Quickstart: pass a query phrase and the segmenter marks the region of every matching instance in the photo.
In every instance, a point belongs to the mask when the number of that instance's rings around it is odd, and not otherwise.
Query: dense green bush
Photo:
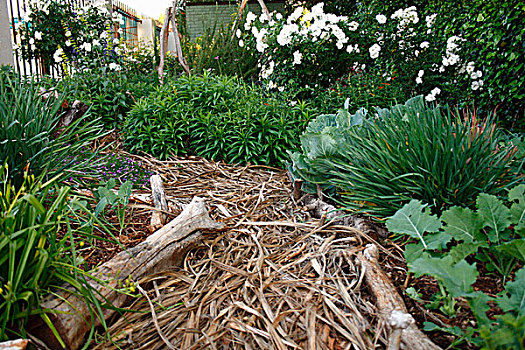
[[[158,82],[158,78],[156,72],[144,73],[130,69],[118,72],[102,68],[92,71],[80,72],[74,75],[67,77],[59,82],[58,89],[71,91],[72,95],[71,97],[79,100],[90,106],[91,115],[100,119],[106,129],[119,128],[121,127],[127,113],[140,98],[147,95],[155,89]],[[137,70],[141,69],[139,65],[135,65]]]
[[[453,205],[471,205],[479,193],[500,193],[519,180],[512,167],[514,145],[499,145],[499,135],[491,119],[481,120],[473,115],[468,115],[463,118],[453,114],[452,110],[428,107],[421,96],[409,100],[406,104],[368,112],[362,108],[352,115],[347,110],[340,110],[337,115],[321,115],[311,122],[301,137],[302,152],[292,154],[292,173],[312,183],[322,184],[326,189],[336,189],[343,203],[350,208],[372,215],[386,216],[392,214],[405,203],[414,198],[431,205],[437,213]]]
[[[205,157],[235,163],[249,163],[280,165],[286,157],[286,151],[296,148],[298,136],[310,119],[311,111],[307,105],[299,102],[292,106],[284,97],[264,93],[262,89],[245,84],[234,78],[220,77],[206,74],[202,77],[194,76],[180,78],[163,86],[146,98],[139,101],[130,112],[123,129],[125,145],[133,152],[146,152],[164,160],[172,155],[187,155],[194,154]]]
[[[90,117],[89,112],[65,128],[58,129],[58,124],[60,120],[62,103],[67,93],[56,98],[52,96],[46,99],[41,96],[37,85],[30,81],[25,81],[8,69],[0,69],[0,163],[8,163],[11,178],[17,186],[21,183],[25,171],[38,176],[49,171],[49,176],[54,176],[66,168],[71,169],[83,167],[91,161],[89,157],[78,163],[64,161],[67,155],[74,154],[87,145],[93,140],[103,134],[99,119]]]

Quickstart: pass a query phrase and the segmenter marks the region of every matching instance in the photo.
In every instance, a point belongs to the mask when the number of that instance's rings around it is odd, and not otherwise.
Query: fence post
[[[10,65],[14,64],[13,56],[13,52],[11,40],[10,24],[7,11],[7,0],[0,0],[0,66],[9,64]]]

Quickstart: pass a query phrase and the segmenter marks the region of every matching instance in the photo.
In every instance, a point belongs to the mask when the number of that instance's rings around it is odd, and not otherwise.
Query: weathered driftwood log
[[[27,339],[16,339],[18,340],[13,340],[0,343],[0,350],[25,350],[29,342]]]
[[[380,267],[378,261],[378,248],[373,244],[369,244],[363,252],[358,255],[358,260],[364,270],[365,280],[372,293],[376,298],[376,304],[380,317],[391,330],[391,344],[398,343],[396,338],[399,337],[399,331],[402,330],[401,335],[401,341],[405,346],[406,349],[417,350],[437,350],[441,348],[434,344],[425,334],[421,332],[413,322],[409,322],[405,320],[400,322],[397,320],[401,314],[409,314],[403,300],[388,277]]]
[[[120,253],[112,259],[99,267],[95,275],[106,283],[102,284],[90,279],[91,286],[98,291],[100,297],[112,303],[114,307],[122,307],[127,299],[126,295],[114,290],[128,278],[135,281],[144,276],[152,274],[181,264],[186,253],[202,239],[202,230],[219,229],[222,225],[213,221],[209,216],[203,199],[195,197],[190,204],[185,207],[181,214],[149,237],[143,242],[132,248]],[[49,315],[61,338],[66,343],[66,349],[76,350],[83,344],[85,335],[91,329],[92,324],[99,325],[99,319],[92,319],[88,307],[83,300],[76,297],[70,293],[60,292],[60,298],[51,296],[42,303],[42,307],[51,309],[60,312]],[[51,331],[48,327],[35,324],[30,329],[31,333],[41,339],[53,349],[60,349],[61,347]],[[103,318],[107,319],[113,315],[115,311],[106,308]]]
[[[166,212],[168,210],[168,206],[163,185],[162,178],[158,175],[154,175],[150,177],[150,182],[152,190],[152,197],[154,206],[156,209],[152,210],[152,214],[151,218],[150,227],[151,233],[163,227],[166,220],[166,216],[162,211]]]

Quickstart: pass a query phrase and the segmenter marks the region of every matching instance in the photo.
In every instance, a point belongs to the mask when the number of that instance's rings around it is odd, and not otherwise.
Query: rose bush
[[[423,94],[427,102],[437,101],[442,102],[457,101],[459,96],[466,99],[484,88],[483,71],[479,65],[465,58],[465,39],[458,35],[452,35],[436,40],[434,29],[440,18],[437,14],[422,15],[415,6],[398,9],[391,14],[381,13],[376,5],[363,5],[351,16],[339,16],[324,12],[322,2],[309,9],[298,7],[288,16],[273,15],[269,18],[248,13],[245,23],[238,30],[239,45],[259,55],[260,78],[269,89],[327,87],[343,76],[375,72],[383,79],[385,85],[397,78],[396,85],[408,95]],[[382,91],[369,92],[373,95]]]
[[[111,17],[104,1],[98,1],[79,8],[65,0],[57,0],[51,1],[37,0],[29,3],[28,8],[21,22],[17,24],[17,32],[20,37],[20,45],[14,47],[24,59],[34,59],[39,60],[44,68],[44,73],[49,73],[49,68],[55,64],[61,64],[65,72],[103,67],[113,70],[121,70],[122,55],[125,51],[125,47],[122,41],[114,37],[113,28],[114,24],[122,20],[115,14]]]

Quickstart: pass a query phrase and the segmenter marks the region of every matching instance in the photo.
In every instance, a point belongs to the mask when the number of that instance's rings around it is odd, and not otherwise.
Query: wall
[[[216,23],[218,27],[229,24],[237,14],[238,8],[236,1],[232,1],[230,4],[222,2],[212,3],[209,2],[201,4],[195,3],[188,3],[186,6],[186,27],[187,33],[191,40],[193,40],[204,33],[206,29],[213,28]],[[266,6],[270,12],[276,11],[280,12],[284,12],[284,2],[273,2],[265,1]],[[250,1],[245,8],[245,13],[252,12],[256,14],[261,14],[261,8],[257,1]]]
[[[11,39],[10,25],[8,16],[7,7],[7,2],[4,0],[0,0],[0,66],[6,64],[13,65],[13,53]]]

